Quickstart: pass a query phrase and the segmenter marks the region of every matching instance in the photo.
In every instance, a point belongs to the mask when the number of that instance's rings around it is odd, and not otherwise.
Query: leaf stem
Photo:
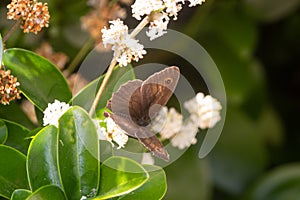
[[[3,38],[3,43],[5,43],[12,34],[17,28],[20,24],[21,20],[22,19],[20,19],[15,22],[15,23],[5,35]]]
[[[91,47],[94,42],[93,38],[90,37],[84,44],[83,46],[77,54],[70,64],[66,69],[66,74],[65,74],[67,78],[71,73],[73,73],[78,65],[82,60]]]
[[[106,86],[110,77],[111,77],[113,70],[116,64],[117,63],[116,58],[120,56],[121,52],[120,52],[116,55],[115,55],[111,62],[106,74],[103,80],[97,93],[94,101],[91,108],[90,107],[89,115],[92,117],[94,114],[97,106],[103,93]],[[130,37],[133,38],[140,32],[141,32],[144,27],[149,23],[149,16],[146,16],[137,26],[132,32],[131,31]]]

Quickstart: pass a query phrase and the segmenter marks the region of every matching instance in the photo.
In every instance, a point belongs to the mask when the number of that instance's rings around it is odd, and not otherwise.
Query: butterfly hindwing
[[[169,155],[167,151],[165,149],[163,145],[156,136],[151,133],[150,129],[146,128],[140,128],[138,132],[135,134],[139,134],[138,140],[150,151],[154,154],[153,155],[166,161],[169,161]]]

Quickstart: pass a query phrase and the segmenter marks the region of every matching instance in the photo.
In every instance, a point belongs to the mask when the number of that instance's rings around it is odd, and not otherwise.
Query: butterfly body
[[[172,95],[176,87],[180,74],[178,67],[172,66],[174,67],[169,67],[151,76],[144,81],[136,79],[128,82],[121,86],[118,91],[114,93],[108,106],[112,113],[112,117],[116,123],[129,135],[133,137],[138,138],[140,142],[154,154],[154,155],[167,161],[169,160],[169,156],[163,145],[151,130],[150,125],[151,121],[157,114],[163,105],[164,107]]]

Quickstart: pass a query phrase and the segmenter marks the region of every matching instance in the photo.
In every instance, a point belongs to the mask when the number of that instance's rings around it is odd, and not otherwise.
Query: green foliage
[[[44,58],[32,52],[27,50],[14,48],[5,50],[3,56],[3,62],[6,67],[11,70],[12,74],[18,77],[18,81],[20,82],[20,88],[23,94],[37,107],[42,111],[46,109],[48,103],[53,103],[55,99],[60,101],[67,102],[71,99],[71,92],[67,83],[65,79],[59,70],[50,62]]]
[[[0,196],[1,196],[8,199],[11,195],[15,189],[19,189],[20,188],[24,189],[28,189],[27,175],[26,170],[26,156],[20,152],[10,147],[4,145],[0,145],[0,158],[1,156],[0,163]]]
[[[135,193],[130,193],[138,189],[137,196],[142,197],[151,196],[152,191],[148,190],[149,182],[160,186],[157,194],[160,198],[164,195],[166,188],[166,181],[163,170],[157,167],[144,167],[134,161],[124,157],[111,157],[100,163],[100,149],[97,132],[93,121],[86,111],[89,109],[102,80],[103,76],[88,85],[71,100],[71,93],[62,75],[53,64],[41,57],[29,51],[20,49],[7,49],[3,56],[6,67],[11,70],[21,84],[21,89],[24,95],[41,111],[45,109],[48,103],[57,99],[61,101],[71,101],[74,105],[60,118],[58,128],[52,125],[43,128],[41,127],[31,130],[24,127],[19,122],[31,128],[35,127],[25,115],[14,117],[15,113],[21,110],[18,104],[12,103],[7,110],[1,110],[4,121],[0,119],[0,143],[6,145],[0,145],[1,164],[0,175],[0,196],[9,199],[17,200],[32,199],[74,199],[78,200],[83,196],[90,198],[104,199],[121,196],[128,198],[135,197]],[[113,91],[117,90],[120,85],[135,77],[131,66],[125,68],[116,68],[103,95],[105,101],[101,101],[96,111],[101,118],[107,100],[111,97]],[[147,172],[146,169],[157,170]],[[129,197],[123,196],[129,193]],[[152,179],[148,180],[150,175]]]
[[[94,199],[106,199],[119,196],[133,191],[138,188],[146,182],[149,176],[146,170],[139,164],[129,159],[120,157],[112,157],[103,162],[101,168],[100,188],[98,196]]]
[[[99,150],[98,141],[95,127],[92,120],[82,108],[75,106],[67,111],[60,119],[58,129],[54,126],[48,126],[42,129],[35,135],[30,144],[27,156],[8,146],[0,145],[0,151],[1,157],[10,156],[6,159],[0,159],[1,169],[0,171],[1,181],[0,195],[6,198],[11,198],[16,200],[27,199],[79,199],[83,196],[90,197],[97,199],[104,199],[121,196],[126,199],[131,199],[137,197],[151,197],[154,187],[160,186],[155,189],[157,197],[161,198],[164,194],[166,190],[166,180],[164,172],[161,168],[153,166],[143,166],[130,159],[123,157],[111,157],[103,162],[100,171]]]

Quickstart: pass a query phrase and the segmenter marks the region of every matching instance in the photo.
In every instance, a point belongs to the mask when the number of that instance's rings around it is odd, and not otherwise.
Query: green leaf
[[[29,196],[33,193],[32,192],[28,190],[24,189],[18,189],[14,191],[11,197],[11,200],[24,200]]]
[[[246,200],[264,200],[268,199],[277,200],[291,200],[298,199],[300,195],[300,163],[290,164],[281,166],[273,170],[263,177],[264,178],[257,182],[255,185],[247,195]]]
[[[36,106],[41,110],[43,110],[47,107],[48,103],[52,103],[56,99],[60,101],[67,102],[71,99],[72,95],[67,83],[61,72],[50,62],[44,58],[32,52],[27,50],[14,48],[5,50],[3,56],[3,61],[6,67],[11,70],[12,74],[17,77],[20,84],[20,88],[23,94]]]
[[[95,199],[106,199],[127,194],[135,190],[141,186],[149,179],[149,175],[143,166],[134,161],[124,157],[111,157],[103,162],[101,166],[100,188],[98,195]]]
[[[60,180],[57,161],[58,141],[58,132],[56,126],[47,126],[40,131],[33,139],[28,150],[27,163],[27,170],[29,182],[30,187],[32,191],[35,191],[41,187],[47,185],[55,185],[60,186]]]
[[[27,128],[33,129],[35,126],[25,113],[23,111],[20,106],[20,105],[15,102],[10,102],[10,104],[8,105],[4,105],[0,104],[0,118],[21,124]],[[15,114],[18,113],[17,115]]]
[[[130,193],[119,198],[119,199],[126,200],[147,199],[158,199],[156,200],[162,199],[166,192],[167,188],[166,175],[163,169],[157,166],[149,165],[143,165],[143,166],[147,171],[148,172],[150,177],[142,186]]]
[[[0,119],[0,144],[4,144],[8,136],[7,131],[8,133],[7,128],[3,120]]]
[[[100,168],[100,164],[98,160],[99,154],[98,138],[95,126],[92,120],[86,112],[81,107],[74,106],[67,111],[59,120],[59,151],[58,158],[62,184],[65,192],[68,198],[77,200],[81,198],[81,196],[89,196],[96,193],[98,188]]]
[[[120,86],[130,80],[133,80],[135,77],[133,69],[131,65],[124,67],[117,67],[113,72],[104,91],[96,110],[96,113],[100,118],[101,112],[100,110],[106,106],[107,102],[111,97],[113,92],[117,90]],[[74,105],[78,105],[82,107],[86,110],[89,110],[95,98],[98,89],[103,80],[104,76],[103,74],[102,76],[95,80],[90,83],[77,94],[72,100],[72,104]]]
[[[25,154],[27,154],[27,152],[30,142],[30,138],[29,130],[21,125],[16,123],[4,120],[5,123],[7,127],[8,133],[8,137],[5,143],[5,145],[10,146],[20,151]]]
[[[14,191],[15,190],[21,188],[26,189],[30,188],[28,186],[27,180],[26,167],[26,156],[20,152],[10,147],[4,145],[0,145],[0,196],[2,196],[9,199]]]
[[[40,188],[29,196],[26,200],[66,200],[66,198],[62,190],[58,187],[54,185],[48,185]]]

